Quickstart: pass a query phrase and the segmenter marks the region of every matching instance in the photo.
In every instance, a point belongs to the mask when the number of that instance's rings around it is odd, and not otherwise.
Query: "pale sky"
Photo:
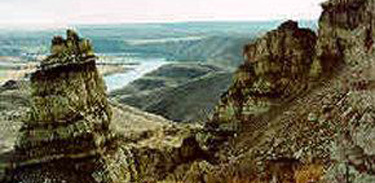
[[[324,0],[221,0],[0,0],[0,25],[45,24],[63,25],[76,24],[102,24],[148,22],[167,22],[200,21],[245,21],[291,19],[317,19],[321,12],[320,3]]]

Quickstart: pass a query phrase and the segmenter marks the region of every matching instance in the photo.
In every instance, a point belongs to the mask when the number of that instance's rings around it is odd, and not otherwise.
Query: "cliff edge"
[[[195,161],[206,159],[206,153],[200,147],[194,135],[199,128],[189,125],[176,125],[162,117],[146,113],[130,107],[108,101],[106,93],[106,88],[102,76],[98,73],[95,62],[96,58],[89,40],[80,38],[76,32],[68,30],[66,39],[58,36],[52,39],[51,55],[41,62],[37,71],[32,74],[27,88],[28,104],[21,107],[28,108],[27,115],[18,118],[22,121],[22,125],[17,134],[17,138],[13,150],[0,153],[0,179],[5,182],[13,183],[20,182],[78,183],[85,182],[93,183],[102,182],[155,182],[164,180],[175,181],[180,180]],[[9,120],[6,125],[10,125],[16,121]],[[14,139],[6,139],[11,143]],[[3,176],[4,166],[6,170]]]
[[[319,27],[317,37],[312,31],[300,29],[295,22],[289,21],[259,39],[253,44],[245,46],[244,51],[245,62],[237,71],[232,87],[223,96],[212,119],[206,126],[212,136],[206,142],[223,167],[215,174],[226,178],[218,178],[219,182],[238,180],[252,182],[295,182],[299,183],[312,182],[371,182],[375,181],[374,170],[375,159],[373,138],[375,134],[374,111],[374,66],[375,62],[374,41],[374,14],[375,0],[331,0],[322,4],[323,12],[319,20]],[[224,171],[230,169],[232,176]]]

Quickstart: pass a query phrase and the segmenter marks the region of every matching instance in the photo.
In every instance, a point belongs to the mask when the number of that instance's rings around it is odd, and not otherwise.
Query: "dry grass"
[[[245,170],[238,167],[227,167],[222,169],[218,172],[213,173],[208,176],[207,183],[268,183],[272,182],[272,175],[277,175],[277,183],[324,183],[322,179],[324,175],[324,167],[320,164],[312,164],[308,165],[302,165],[295,169],[295,171],[290,172],[290,170],[283,168],[277,172],[273,172],[270,170],[266,170],[263,175],[269,175],[265,177],[262,177],[253,173],[251,169]]]
[[[310,183],[312,182],[317,183],[321,183],[322,180],[321,180],[324,173],[324,169],[323,166],[315,164],[310,165],[306,166],[305,166],[301,168],[295,172],[295,177],[296,183]]]

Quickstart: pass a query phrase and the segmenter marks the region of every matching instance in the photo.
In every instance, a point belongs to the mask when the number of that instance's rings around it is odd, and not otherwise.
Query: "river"
[[[118,73],[106,76],[104,79],[107,86],[107,92],[110,92],[124,87],[130,83],[142,77],[146,74],[155,70],[169,62],[163,61],[145,61],[143,62],[139,62],[139,64],[136,64],[131,67],[131,70],[127,70],[122,73]]]
[[[104,77],[105,82],[107,86],[107,93],[124,87],[128,84],[142,77],[146,74],[153,71],[166,64],[171,62],[164,61],[166,60],[160,58],[150,59],[131,59],[131,62],[117,59],[111,58],[110,64],[116,63],[118,61],[120,65],[126,65],[126,68],[123,73],[118,73],[109,75]],[[22,62],[6,62],[0,60],[0,85],[2,84],[10,79],[20,79],[26,73],[34,72],[35,66],[37,64],[33,64]],[[130,64],[123,64],[125,63],[132,63]],[[11,74],[14,77],[10,77]]]

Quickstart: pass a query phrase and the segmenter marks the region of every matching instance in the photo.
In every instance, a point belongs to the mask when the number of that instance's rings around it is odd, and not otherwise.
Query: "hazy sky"
[[[12,24],[16,25],[21,24],[84,24],[107,23],[146,22],[194,21],[221,20],[241,20],[239,21],[252,20],[287,19],[317,19],[321,11],[320,4],[323,0],[0,0],[0,24]]]

